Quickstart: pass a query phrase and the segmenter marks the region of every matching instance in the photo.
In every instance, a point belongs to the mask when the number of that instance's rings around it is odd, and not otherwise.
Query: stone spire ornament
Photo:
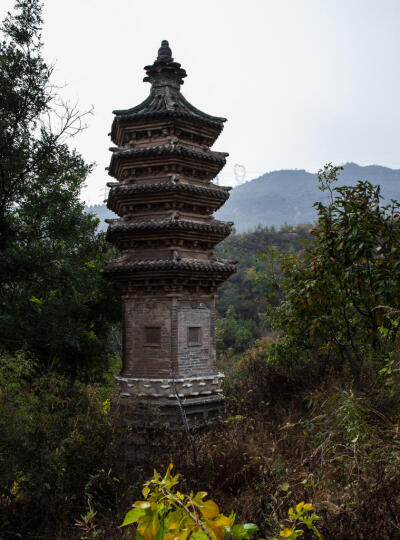
[[[158,53],[157,61],[162,61],[168,63],[173,61],[172,54],[172,52],[169,46],[169,44],[167,40],[163,40],[161,43],[161,47],[159,48]]]
[[[217,288],[236,270],[233,263],[217,258],[212,249],[230,233],[233,224],[216,220],[211,216],[229,197],[229,188],[215,185],[212,181],[224,166],[227,154],[210,149],[222,130],[225,119],[208,115],[192,106],[179,91],[186,73],[179,63],[174,62],[168,41],[163,40],[153,65],[145,66],[146,76],[143,80],[151,83],[150,95],[144,102],[130,109],[115,111],[111,132],[113,146],[109,174],[117,180],[107,184],[110,188],[107,205],[120,218],[108,221],[107,239],[120,251],[120,256],[105,266],[104,274],[120,291],[123,301],[123,366],[121,375],[116,377],[126,421],[135,421],[129,412],[137,398],[158,407],[166,423],[181,423],[182,408],[190,421],[204,420],[217,415],[223,403],[221,384],[222,374],[218,373],[216,366],[215,327],[215,299]]]

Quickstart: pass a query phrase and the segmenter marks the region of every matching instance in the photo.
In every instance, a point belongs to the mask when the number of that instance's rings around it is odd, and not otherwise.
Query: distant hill
[[[317,174],[313,174],[303,170],[281,170],[266,173],[258,178],[247,182],[233,189],[227,202],[214,216],[219,220],[234,221],[237,232],[244,232],[259,226],[273,225],[278,227],[286,223],[293,225],[315,221],[316,214],[313,204],[316,200],[323,201],[328,196],[318,190]],[[347,163],[340,175],[340,180],[337,185],[353,185],[359,180],[368,180],[374,184],[381,184],[381,193],[388,202],[391,198],[400,199],[400,169],[395,169],[374,165],[362,167],[354,163]],[[114,215],[103,205],[88,206],[88,210],[96,214],[102,221],[102,228],[105,229],[104,219]]]
[[[106,219],[118,217],[107,208],[105,204],[100,205],[100,204],[93,205],[85,206],[85,211],[94,214],[100,221],[99,225],[99,229],[105,231],[107,230],[108,224],[104,220]]]
[[[328,196],[318,189],[317,175],[301,170],[283,170],[267,173],[258,178],[245,183],[232,190],[230,198],[226,203],[216,214],[217,219],[234,221],[237,232],[243,232],[260,225],[279,226],[285,223],[294,225],[313,222],[317,214],[312,204],[316,201],[324,201]],[[347,163],[340,174],[339,181],[336,185],[353,185],[359,180],[367,180],[374,184],[381,184],[381,193],[386,200],[395,199],[400,199],[400,170],[374,165],[362,167],[354,163]]]

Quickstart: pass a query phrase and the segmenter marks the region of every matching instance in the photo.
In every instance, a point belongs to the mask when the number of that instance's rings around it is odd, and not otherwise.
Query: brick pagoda
[[[215,326],[215,297],[217,288],[235,271],[234,263],[217,258],[212,249],[231,232],[232,223],[215,220],[212,215],[229,197],[229,189],[212,183],[224,165],[228,154],[209,150],[222,130],[225,119],[208,115],[193,107],[179,91],[187,72],[173,58],[167,41],[163,41],[156,61],[145,68],[147,76],[143,80],[151,83],[150,95],[143,103],[130,109],[114,111],[111,138],[114,145],[108,173],[118,181],[108,183],[110,190],[106,206],[120,217],[109,221],[107,238],[120,251],[120,256],[105,267],[105,275],[120,291],[123,301],[123,369],[117,379],[123,408],[129,411],[129,405],[138,397],[157,406],[168,421],[178,421],[183,407],[187,416],[206,418],[216,414],[223,403],[221,379],[216,367]]]

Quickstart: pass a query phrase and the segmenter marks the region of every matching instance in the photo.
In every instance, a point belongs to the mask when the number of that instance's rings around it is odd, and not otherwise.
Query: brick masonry
[[[172,352],[171,343],[173,319],[173,300],[169,298],[141,297],[137,298],[124,298],[124,343],[123,354],[124,362],[122,376],[147,377],[170,377],[172,366]],[[161,331],[161,340],[159,346],[145,344],[145,329],[149,327],[159,327]]]
[[[170,399],[176,390],[171,386],[171,381],[176,380],[176,387],[182,396],[209,395],[221,395],[220,383],[221,377],[216,368],[215,331],[215,300],[213,296],[205,297],[173,298],[152,297],[124,298],[124,363],[121,375],[117,380],[125,393],[135,391],[139,395]],[[146,328],[160,328],[161,339],[159,345],[146,343]],[[189,328],[198,328],[200,337],[198,344],[189,344]]]

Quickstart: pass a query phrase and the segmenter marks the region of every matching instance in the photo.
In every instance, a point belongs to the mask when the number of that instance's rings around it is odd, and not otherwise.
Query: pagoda
[[[233,223],[218,221],[212,215],[229,198],[229,188],[212,183],[225,164],[227,154],[210,149],[222,130],[225,119],[208,115],[197,109],[186,100],[179,90],[187,73],[173,58],[167,41],[163,41],[154,64],[145,67],[146,75],[144,81],[151,83],[150,95],[138,106],[125,110],[116,110],[110,135],[115,147],[111,148],[112,156],[108,172],[116,181],[106,184],[110,189],[106,206],[120,217],[108,221],[107,239],[120,251],[120,256],[106,265],[105,276],[121,292],[123,303],[123,365],[121,374],[116,377],[119,388],[120,400],[129,422],[129,409],[137,400],[156,405],[167,423],[180,421],[181,415],[190,419],[207,419],[219,413],[224,400],[221,386],[222,374],[218,373],[216,365],[215,326],[215,300],[217,288],[236,270],[233,262],[219,259],[213,251],[216,245],[230,234]]]

